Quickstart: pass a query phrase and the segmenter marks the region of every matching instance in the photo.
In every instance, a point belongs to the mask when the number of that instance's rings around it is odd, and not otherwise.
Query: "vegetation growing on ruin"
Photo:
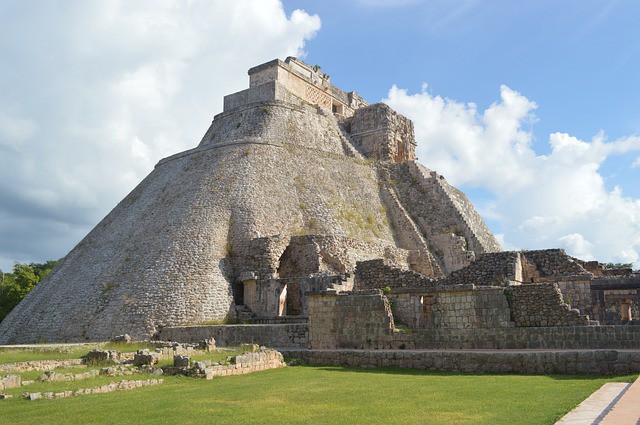
[[[353,369],[338,367],[288,367],[250,374],[218,378],[210,381],[181,377],[166,377],[163,385],[126,391],[56,400],[40,400],[33,402],[17,399],[1,400],[2,422],[16,424],[29,423],[66,424],[83,423],[187,423],[192,424],[293,423],[372,423],[488,424],[513,423],[516,417],[519,424],[551,424],[607,381],[631,381],[633,377],[614,378],[561,376],[474,375],[395,369]],[[80,387],[106,382],[113,378],[102,377],[73,383]],[[69,383],[57,383],[61,389],[69,387]]]

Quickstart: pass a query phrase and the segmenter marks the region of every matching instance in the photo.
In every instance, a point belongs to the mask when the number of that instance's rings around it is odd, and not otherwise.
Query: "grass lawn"
[[[244,375],[219,378],[209,381],[178,377],[167,377],[161,386],[65,399],[29,401],[18,399],[0,400],[0,424],[90,424],[97,423],[212,424],[273,423],[299,424],[318,423],[380,423],[479,424],[551,424],[607,381],[632,381],[636,377],[604,378],[565,376],[478,375],[426,372],[397,369],[352,369],[336,367],[310,367],[296,366]],[[94,386],[93,380],[87,380],[85,386]]]

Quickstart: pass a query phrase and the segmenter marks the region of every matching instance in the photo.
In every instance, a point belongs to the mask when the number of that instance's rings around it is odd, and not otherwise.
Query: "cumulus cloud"
[[[196,146],[215,113],[222,111],[222,96],[246,88],[248,68],[273,58],[304,54],[304,43],[320,29],[320,18],[297,9],[287,17],[280,0],[117,1],[86,2],[82,1],[46,2],[35,7],[28,2],[9,0],[0,5],[0,68],[3,74],[0,84],[0,267],[7,270],[13,261],[42,260],[62,256],[165,156]]]
[[[386,100],[391,106],[414,121],[420,161],[443,174],[452,183],[467,188],[475,187],[489,190],[494,197],[486,214],[500,224],[502,246],[529,249],[561,247],[579,258],[604,261],[631,262],[640,268],[640,200],[624,195],[622,188],[606,189],[605,180],[599,172],[601,165],[613,155],[627,155],[640,151],[640,137],[632,136],[609,142],[602,132],[588,142],[564,133],[553,133],[549,137],[550,154],[537,154],[532,147],[533,137],[531,127],[536,118],[533,112],[537,105],[521,94],[505,86],[500,87],[500,99],[482,112],[472,103],[466,104],[429,94],[426,84],[419,93],[409,94],[407,90],[392,87]]]

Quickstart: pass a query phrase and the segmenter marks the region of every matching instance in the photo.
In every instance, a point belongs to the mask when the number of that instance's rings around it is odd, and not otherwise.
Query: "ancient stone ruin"
[[[355,92],[344,92],[330,83],[329,76],[293,57],[266,63],[249,70],[249,89],[224,97],[224,111],[217,115],[197,147],[161,160],[150,174],[102,220],[0,324],[0,343],[103,340],[127,333],[137,340],[156,336],[166,340],[188,341],[215,337],[219,343],[253,342],[278,347],[322,349],[360,348],[603,348],[640,348],[634,321],[638,316],[639,274],[626,270],[609,270],[596,262],[584,262],[558,250],[504,252],[466,196],[439,175],[416,161],[413,123],[384,104],[369,104]],[[221,321],[247,323],[252,325],[212,325]]]

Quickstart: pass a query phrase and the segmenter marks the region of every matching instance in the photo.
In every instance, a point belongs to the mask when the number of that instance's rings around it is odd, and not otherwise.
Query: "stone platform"
[[[475,373],[559,374],[624,375],[640,373],[640,350],[609,349],[593,350],[354,350],[346,349],[324,350],[285,349],[279,349],[285,357],[296,358],[303,364],[329,366],[366,367],[394,367],[424,370]]]

